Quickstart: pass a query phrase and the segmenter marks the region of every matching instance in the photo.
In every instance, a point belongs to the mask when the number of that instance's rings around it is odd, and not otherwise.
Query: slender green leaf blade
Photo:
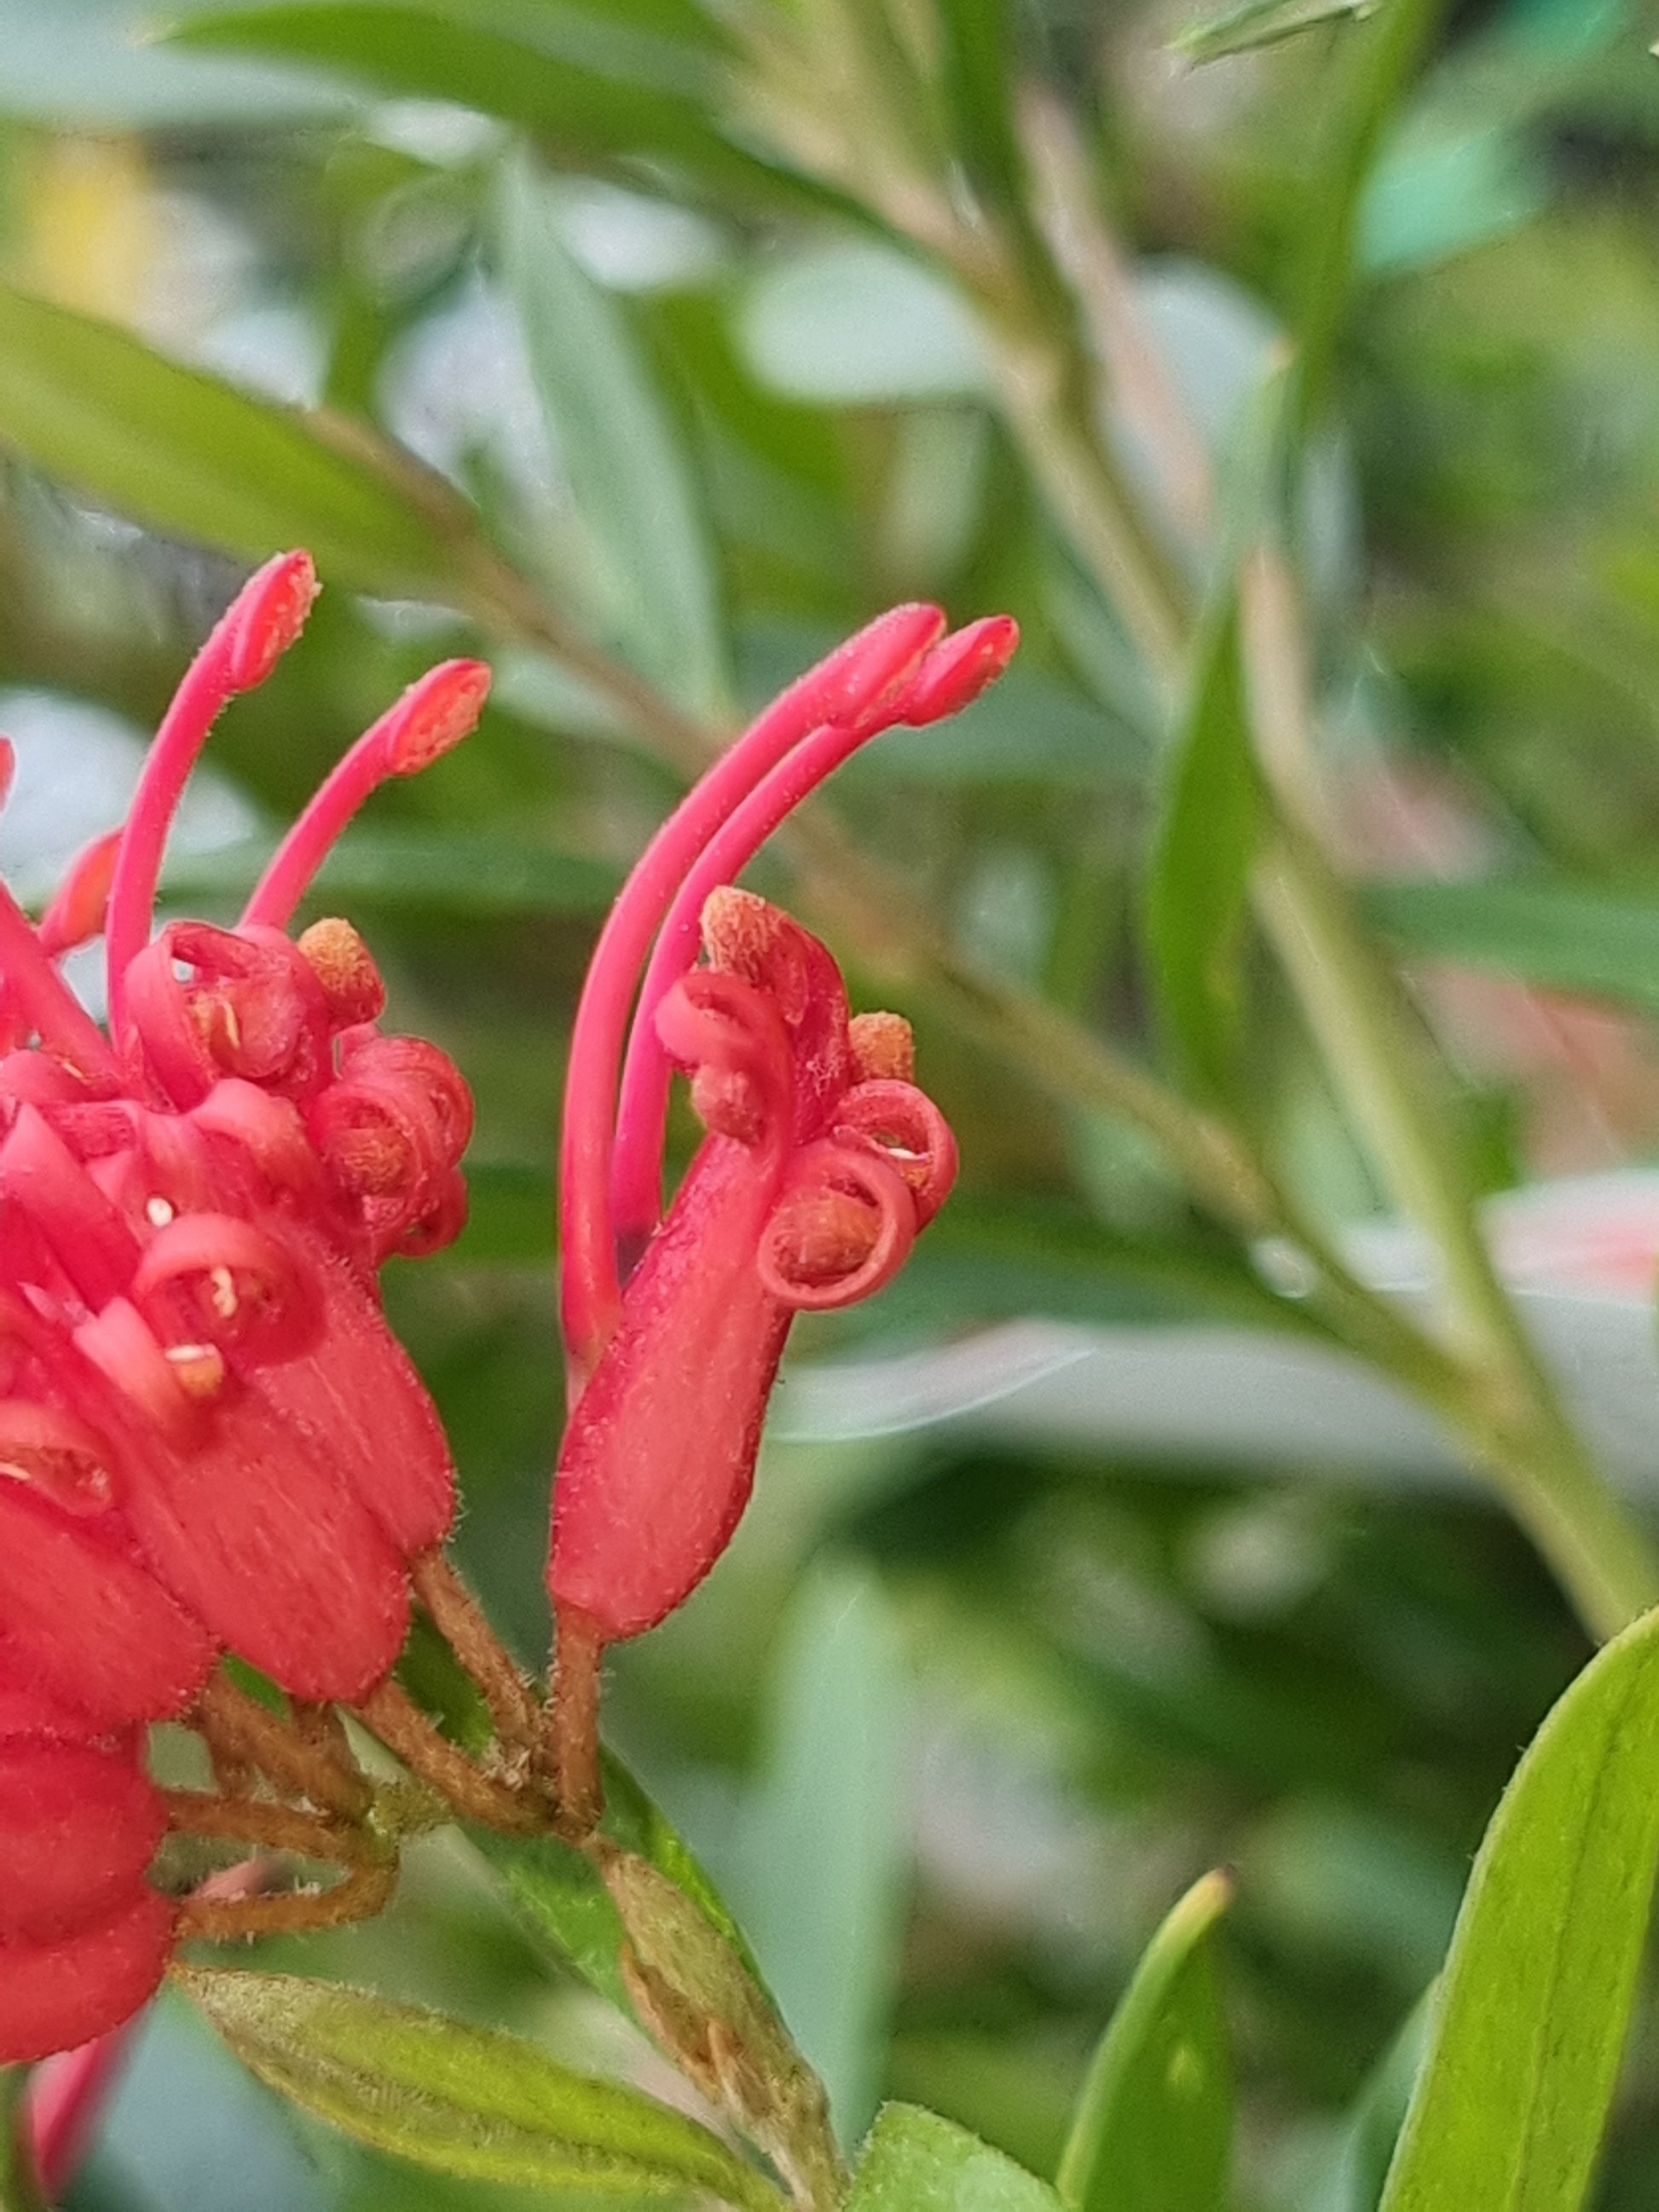
[[[1403,951],[1496,970],[1548,987],[1619,998],[1650,1012],[1659,1010],[1659,901],[1541,877],[1462,882],[1415,881],[1365,886],[1360,896],[1367,918]]]
[[[1227,1876],[1212,1872],[1194,1885],[1170,1911],[1149,1947],[1102,2040],[1080,2097],[1057,2178],[1058,2191],[1070,2212],[1111,2212],[1132,2205],[1137,2212],[1219,2212],[1225,2202],[1232,2122],[1231,2065],[1214,1958],[1212,1930],[1233,1893]]]
[[[693,712],[718,713],[727,694],[713,549],[686,455],[620,303],[583,271],[564,244],[546,188],[525,162],[514,161],[504,172],[497,205],[503,270],[521,322],[543,409],[580,516],[599,555],[623,644],[635,662]]]
[[[256,559],[296,542],[308,545],[323,573],[335,580],[387,595],[446,594],[463,575],[471,531],[467,512],[442,486],[353,427],[349,445],[323,418],[253,398],[224,382],[167,360],[117,326],[0,288],[0,440],[45,471],[147,525]]]
[[[969,168],[983,189],[1006,198],[1018,189],[1022,167],[1012,111],[1012,90],[1019,79],[1014,49],[1009,0],[941,0],[939,13],[945,48],[945,92],[954,135]]]
[[[1375,11],[1384,0],[1244,0],[1244,3],[1196,22],[1179,34],[1174,44],[1194,61],[1205,62],[1277,43],[1310,28],[1360,20]]]
[[[866,2142],[846,2205],[846,2212],[1058,2212],[1059,2200],[1053,2188],[965,2130],[936,2114],[911,2105],[890,2103],[883,2107]]]
[[[1326,2166],[1311,2186],[1299,2212],[1376,2212],[1423,2059],[1433,1988],[1414,2008],[1368,2077],[1350,2108],[1346,2124]]]
[[[538,2189],[577,2188],[633,2195],[703,2191],[748,2212],[775,2212],[781,2200],[764,2178],[699,2124],[623,2086],[574,2075],[522,2039],[361,1991],[294,1977],[186,1968],[177,1978],[240,2059],[264,2082],[363,2142],[453,2175]]]
[[[834,196],[723,137],[711,118],[712,82],[696,82],[704,58],[687,49],[682,68],[649,78],[618,70],[586,38],[557,45],[551,33],[584,21],[575,11],[538,10],[543,37],[525,34],[522,10],[464,10],[410,0],[273,0],[273,3],[194,12],[168,27],[171,42],[193,48],[265,53],[337,70],[356,83],[403,95],[452,100],[529,131],[548,157],[577,166],[667,161],[709,186],[744,201],[817,207],[835,203]]]
[[[1298,332],[1300,345],[1293,398],[1296,428],[1304,436],[1319,418],[1357,271],[1357,248],[1365,202],[1374,185],[1393,119],[1445,4],[1445,0],[1389,0],[1389,4],[1357,38],[1351,81],[1332,105],[1330,148],[1318,186],[1308,195],[1310,215]]]
[[[1194,1088],[1211,1098],[1225,1098],[1237,1092],[1244,936],[1249,872],[1257,851],[1263,804],[1251,750],[1239,655],[1237,614],[1231,607],[1215,626],[1200,664],[1194,694],[1175,755],[1165,813],[1152,859],[1147,896],[1146,932],[1153,975],[1170,1038]]]
[[[1653,1785],[1659,1738],[1659,1612],[1647,1615],[1601,1652],[1552,1711],[1513,1778],[1488,1829],[1466,1892],[1432,2020],[1429,2046],[1382,2202],[1387,2212],[1575,2212],[1583,2203],[1613,2088],[1648,1923],[1659,1842],[1659,1792]]]
[[[799,1595],[785,1633],[763,1777],[752,1810],[739,1906],[793,2038],[825,2084],[842,2139],[857,2137],[874,2111],[894,1989],[907,1845],[902,1778],[902,1673],[896,1627],[879,1585],[869,1573],[850,1567],[822,1571]]]

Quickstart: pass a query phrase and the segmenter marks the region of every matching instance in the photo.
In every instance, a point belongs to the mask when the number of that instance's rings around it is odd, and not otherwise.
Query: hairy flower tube
[[[317,587],[308,557],[289,554],[252,578],[198,654],[155,737],[126,824],[82,854],[37,929],[0,886],[0,2062],[34,2057],[115,2026],[155,1986],[169,1943],[173,1909],[143,1882],[161,1826],[137,1748],[142,1723],[186,1712],[223,1649],[237,1652],[302,1700],[359,1699],[390,1672],[409,1622],[409,1560],[439,1543],[453,1516],[453,1470],[435,1411],[381,1316],[375,1271],[391,1254],[430,1252],[457,1233],[465,1212],[458,1162],[471,1130],[470,1095],[453,1063],[427,1042],[380,1032],[384,988],[362,940],[337,920],[288,935],[291,915],[345,822],[381,781],[422,769],[473,728],[489,684],[479,663],[452,660],[420,679],[345,756],[283,841],[234,929],[178,921],[152,934],[163,842],[191,765],[227,700],[263,681],[299,634]],[[58,957],[102,931],[107,954],[107,1036],[65,986]]]
[[[658,834],[615,904],[595,952],[573,1035],[562,1156],[562,1297],[574,1398],[556,1474],[549,1577],[560,1634],[555,1724],[574,1825],[592,1810],[593,1776],[569,1771],[591,1739],[591,1684],[598,1650],[652,1627],[689,1595],[728,1542],[750,1494],[764,1410],[793,1314],[851,1304],[890,1281],[951,1186],[955,1143],[941,1113],[914,1083],[908,1024],[890,1014],[850,1017],[842,975],[829,951],[793,919],[732,883],[783,818],[857,748],[890,726],[934,722],[968,703],[1003,670],[1018,637],[1012,620],[993,617],[947,636],[938,609],[912,605],[881,617],[790,689],[714,766]],[[684,1069],[707,1136],[660,1220],[663,1131],[671,1069]]]

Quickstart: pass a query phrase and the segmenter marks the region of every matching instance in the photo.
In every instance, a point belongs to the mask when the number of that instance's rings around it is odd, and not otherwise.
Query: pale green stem
[[[1256,907],[1351,1116],[1398,1202],[1423,1231],[1436,1255],[1443,1312],[1462,1373],[1462,1388],[1438,1398],[1558,1575],[1591,1632],[1607,1638],[1659,1599],[1659,1565],[1646,1533],[1610,1488],[1565,1413],[1491,1260],[1446,1121],[1423,1079],[1423,1041],[1412,1030],[1396,988],[1354,917],[1346,890],[1306,834],[1281,829],[1256,870]]]

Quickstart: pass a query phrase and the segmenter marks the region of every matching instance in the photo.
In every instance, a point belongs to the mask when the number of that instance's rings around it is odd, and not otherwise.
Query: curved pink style
[[[842,978],[826,949],[785,914],[729,885],[788,812],[858,747],[896,723],[925,724],[964,706],[1002,672],[1018,641],[1012,621],[996,617],[946,638],[936,609],[907,606],[881,618],[787,691],[719,762],[654,838],[602,932],[576,1020],[561,1162],[562,1294],[574,1398],[556,1474],[548,1581],[554,1603],[600,1644],[641,1632],[684,1601],[727,1543],[748,1498],[767,1401],[794,1311],[851,1304],[890,1280],[954,1180],[956,1147],[941,1115],[912,1082],[908,1027],[892,1016],[849,1018]],[[708,1135],[659,1224],[661,1152],[669,1069],[683,1067]]]

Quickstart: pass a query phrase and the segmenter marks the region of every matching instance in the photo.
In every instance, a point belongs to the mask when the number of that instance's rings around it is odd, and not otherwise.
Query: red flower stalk
[[[385,992],[368,951],[345,922],[321,921],[291,940],[286,924],[341,828],[380,781],[422,769],[474,726],[489,684],[479,663],[450,661],[422,678],[349,750],[284,841],[234,930],[177,921],[150,939],[163,842],[191,767],[228,698],[264,680],[299,633],[317,586],[307,556],[274,560],[249,582],[198,655],[156,736],[126,825],[81,855],[37,932],[0,885],[0,2063],[76,2042],[115,2026],[155,1986],[171,1933],[172,1909],[142,1879],[160,1830],[132,1730],[186,1710],[226,1645],[301,1698],[357,1699],[390,1671],[408,1626],[407,1559],[438,1543],[453,1515],[453,1471],[435,1412],[381,1316],[374,1273],[390,1254],[429,1252],[458,1233],[465,1209],[458,1164],[471,1130],[471,1099],[454,1066],[430,1044],[378,1031]],[[57,971],[56,957],[103,930],[108,957],[109,1037],[82,1011]]]
[[[937,609],[907,605],[884,616],[791,688],[711,769],[655,837],[612,910],[596,949],[573,1035],[562,1159],[562,1309],[575,1396],[556,1474],[549,1578],[564,1654],[598,1648],[648,1629],[686,1598],[727,1543],[748,1497],[766,1402],[794,1312],[850,1304],[890,1281],[951,1185],[954,1142],[939,1111],[913,1083],[908,1026],[893,1015],[849,1017],[842,976],[827,949],[786,915],[730,885],[784,817],[856,748],[893,725],[930,723],[964,706],[1003,670],[1017,641],[1012,622],[994,617],[947,637]],[[670,1070],[690,1073],[693,1102],[708,1133],[659,1224],[660,1158]]]

